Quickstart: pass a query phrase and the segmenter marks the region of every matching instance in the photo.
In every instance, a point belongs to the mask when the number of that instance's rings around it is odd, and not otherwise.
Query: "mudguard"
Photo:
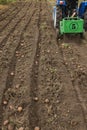
[[[87,1],[83,1],[83,3],[82,1],[79,7],[78,13],[80,18],[83,18],[84,16],[84,14],[87,8]]]

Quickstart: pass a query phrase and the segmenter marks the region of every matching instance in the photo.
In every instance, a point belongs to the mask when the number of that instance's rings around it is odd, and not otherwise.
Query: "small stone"
[[[19,76],[19,79],[22,79],[22,76]]]
[[[57,116],[55,113],[54,117],[56,118]]]
[[[71,110],[66,111],[69,113],[70,111]]]
[[[23,58],[24,58],[24,55],[20,56]]]
[[[48,54],[50,51],[51,50],[47,50]]]
[[[22,60],[18,59],[19,62]]]
[[[16,50],[16,54],[19,54],[18,50],[17,52]]]
[[[9,93],[11,90],[11,88],[8,88]]]
[[[38,57],[39,57],[38,53],[37,56]]]
[[[8,107],[12,110],[13,110],[13,106],[11,105]]]
[[[25,44],[21,43],[21,47],[22,46]]]
[[[18,107],[18,112],[20,112],[24,109],[22,107]]]
[[[2,50],[0,50],[0,53],[2,53]]]
[[[36,61],[35,64],[38,65],[38,61]]]
[[[34,130],[40,130],[40,128],[39,127],[35,127]]]
[[[67,61],[66,63],[65,61],[65,65],[68,65]]]
[[[78,65],[78,69],[79,68],[82,66]]]
[[[38,97],[35,97],[34,100],[37,101],[38,101]]]
[[[57,103],[60,103],[59,99],[58,101],[57,99]]]
[[[7,121],[6,119],[3,124],[5,126],[9,123],[8,119]]]
[[[82,71],[85,69],[81,68],[79,69]]]
[[[24,79],[21,78],[21,80],[20,78],[21,82],[24,82]]]

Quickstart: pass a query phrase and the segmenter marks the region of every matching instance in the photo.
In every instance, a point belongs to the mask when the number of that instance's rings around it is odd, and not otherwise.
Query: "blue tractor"
[[[84,1],[79,4],[78,5],[78,0],[57,0],[53,10],[53,14],[54,28],[58,30],[59,34],[76,33],[83,34],[84,31],[87,31],[87,1]]]

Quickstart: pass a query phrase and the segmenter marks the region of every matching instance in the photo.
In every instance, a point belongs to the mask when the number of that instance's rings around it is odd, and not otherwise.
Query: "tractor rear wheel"
[[[87,8],[84,14],[84,27],[85,31],[87,31]]]
[[[57,41],[60,37],[60,22],[62,19],[62,8],[60,6],[56,6],[56,11],[54,17],[54,27],[56,30],[56,32],[57,36],[56,34]]]
[[[59,6],[57,6],[56,9],[56,27],[58,30],[60,26],[60,22],[62,19],[62,8]]]

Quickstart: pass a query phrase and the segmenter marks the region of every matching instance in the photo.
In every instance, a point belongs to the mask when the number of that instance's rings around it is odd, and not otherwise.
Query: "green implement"
[[[77,17],[68,17],[70,18],[66,17],[68,18],[63,18],[61,22],[60,20],[60,34],[68,34],[72,33],[70,34],[83,33],[84,31],[84,26],[83,28],[84,24],[84,20]]]

